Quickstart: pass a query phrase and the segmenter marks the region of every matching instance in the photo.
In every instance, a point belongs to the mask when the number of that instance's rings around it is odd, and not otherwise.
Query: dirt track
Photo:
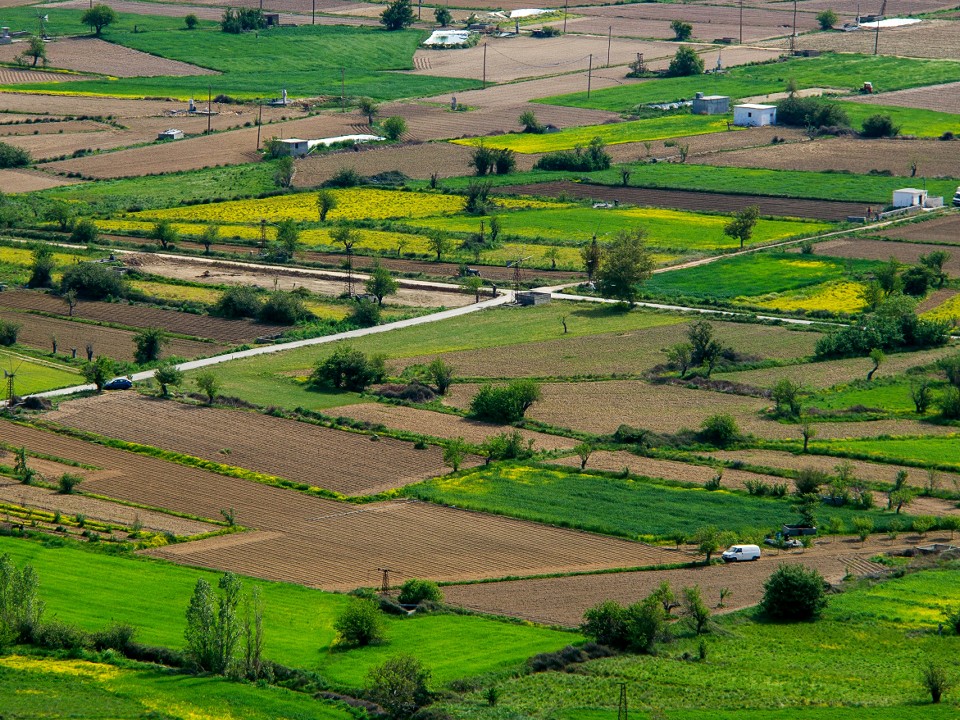
[[[669,190],[592,185],[563,181],[552,182],[527,185],[505,186],[494,190],[503,194],[529,194],[554,197],[563,193],[569,196],[600,201],[627,203],[642,206],[661,207],[685,210],[719,212],[737,212],[750,205],[758,205],[762,216],[783,216],[838,221],[852,215],[863,215],[868,204],[844,202],[767,197],[763,196],[726,194],[676,190]]]

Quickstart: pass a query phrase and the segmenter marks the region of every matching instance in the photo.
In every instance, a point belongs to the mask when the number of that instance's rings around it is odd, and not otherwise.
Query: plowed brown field
[[[61,178],[38,171],[27,169],[6,169],[0,171],[0,192],[11,193],[29,192],[72,184],[77,181]]]
[[[427,450],[415,450],[412,443],[382,437],[374,444],[372,436],[331,429],[251,412],[210,408],[144,397],[132,392],[93,397],[61,404],[59,410],[45,416],[60,424],[128,441],[149,445],[350,495],[370,495],[446,473],[439,448],[430,445]],[[478,463],[480,458],[470,457],[464,466]]]
[[[869,560],[877,554],[903,547],[905,543],[873,539],[862,548],[859,542],[852,539],[818,541],[815,548],[801,552],[780,553],[765,549],[761,559],[754,562],[676,570],[661,570],[451,586],[444,588],[445,601],[477,611],[521,618],[537,622],[575,627],[581,624],[584,610],[608,599],[629,605],[648,596],[662,581],[669,581],[676,591],[685,586],[699,585],[707,604],[715,609],[721,587],[731,589],[721,612],[729,612],[756,605],[762,596],[764,582],[780,563],[799,564],[818,569],[829,582],[839,582],[849,571],[858,575],[884,572],[884,567]],[[696,558],[691,552],[664,550],[664,554],[672,558],[671,562],[690,562]]]
[[[913,242],[894,242],[875,240],[848,238],[843,238],[825,241],[816,245],[816,253],[834,257],[855,258],[878,260],[887,260],[892,257],[905,264],[917,264],[920,256],[944,249],[935,245],[930,245]],[[952,277],[960,276],[960,252],[951,252],[949,258],[944,264],[944,270]],[[887,236],[893,233],[912,232],[914,228],[930,225],[928,221],[918,226],[910,225],[888,231]],[[957,230],[960,231],[960,224],[956,224]],[[933,232],[938,233],[938,229],[934,227]]]
[[[879,55],[955,60],[960,50],[960,28],[955,21],[945,20],[927,20],[915,25],[896,28],[882,28],[878,44],[875,31],[869,29],[851,32],[814,33],[802,35],[797,39],[796,46],[797,50],[813,50],[852,53],[872,54],[876,45]],[[786,50],[789,46],[789,37],[777,40],[765,41],[763,45]],[[819,0],[823,9],[837,9],[837,5],[830,0]],[[887,104],[886,99],[892,92],[875,96],[875,103]],[[945,93],[942,102],[956,106],[956,100]],[[906,12],[898,1],[897,17],[904,17]],[[874,84],[882,93],[883,84],[882,79]],[[944,108],[945,112],[957,112]],[[929,109],[942,109],[939,107],[929,107]]]
[[[641,206],[661,207],[685,210],[729,213],[742,210],[745,206],[758,205],[762,215],[807,218],[834,221],[841,221],[852,215],[863,215],[869,203],[810,200],[688,191],[593,185],[561,181],[533,184],[498,187],[495,192],[506,194],[527,194],[556,197],[561,194],[573,197],[633,204]]]
[[[247,320],[232,320],[144,306],[90,301],[77,303],[73,311],[74,317],[140,328],[158,327],[170,332],[232,344],[248,342],[260,337],[276,334],[285,330],[285,326],[257,323]],[[62,315],[67,315],[69,311],[65,303],[57,297],[46,293],[25,290],[4,292],[0,297],[0,308],[33,311]]]
[[[414,577],[438,580],[477,579],[617,567],[633,567],[658,563],[665,553],[651,546],[494,516],[409,501],[376,504],[289,523],[284,532],[252,536],[249,543],[224,548],[219,538],[162,549],[149,554],[188,564],[253,574],[269,579],[290,581],[330,590],[346,591],[359,586],[379,585],[379,567],[387,567],[398,581]]]
[[[18,342],[46,351],[52,350],[52,338],[56,337],[58,341],[58,353],[69,354],[71,348],[77,348],[77,357],[85,357],[86,344],[92,344],[95,356],[104,355],[118,360],[133,361],[135,332],[110,328],[88,323],[47,317],[14,310],[0,310],[0,317],[22,325],[18,337]],[[189,359],[214,355],[226,348],[220,344],[173,338],[163,349],[163,355],[183,357]]]
[[[392,428],[419,433],[434,437],[447,438],[462,437],[469,442],[478,444],[490,437],[502,433],[512,433],[516,428],[467,419],[463,417],[402,406],[398,406],[381,403],[369,403],[344,406],[336,411],[338,415],[373,423],[380,423]],[[525,441],[532,440],[535,451],[573,448],[577,441],[572,439],[528,430],[519,430]]]
[[[956,245],[960,244],[960,216],[951,214],[922,222],[898,226],[884,232],[883,236],[892,239],[897,239],[915,242],[923,242]]]

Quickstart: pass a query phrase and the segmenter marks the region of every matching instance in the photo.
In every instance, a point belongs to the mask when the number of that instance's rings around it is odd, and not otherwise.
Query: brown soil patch
[[[48,72],[25,68],[3,67],[0,71],[0,85],[7,85],[31,83],[68,82],[94,79],[90,76],[77,74]]]
[[[603,470],[613,472],[620,472],[626,468],[633,474],[651,478],[658,478],[702,485],[712,480],[721,471],[717,468],[674,461],[642,457],[626,451],[597,451],[590,455],[586,470]],[[725,468],[722,472],[722,488],[744,489],[747,480],[764,482],[768,485],[787,482],[783,478],[733,469]],[[577,456],[570,456],[549,462],[565,466],[579,468],[581,459]]]
[[[452,438],[461,437],[472,444],[481,444],[488,438],[501,433],[511,434],[516,428],[478,421],[453,415],[382,403],[367,403],[341,407],[336,411],[337,415],[367,422],[383,424],[391,428],[442,438]],[[568,438],[526,430],[518,430],[526,442],[533,440],[533,449],[537,451],[567,449],[573,448],[577,441]]]
[[[754,466],[794,470],[812,468],[833,474],[837,465],[845,460],[841,458],[811,454],[801,455],[778,451],[758,450],[735,450],[710,453],[711,457],[731,461],[742,461]],[[846,460],[853,466],[854,476],[867,481],[892,484],[897,474],[901,470],[907,472],[907,482],[914,487],[925,487],[928,482],[927,470],[903,466],[868,462],[857,460]],[[937,476],[940,488],[960,493],[960,473],[938,472]]]
[[[458,376],[476,378],[553,377],[603,375],[636,375],[666,361],[664,349],[674,344],[686,341],[690,322],[677,319],[678,323],[624,332],[561,338],[509,347],[462,351],[442,354],[443,359],[455,368]],[[763,357],[790,358],[810,355],[820,334],[791,332],[787,329],[717,322],[714,326],[717,335],[724,343],[733,345],[741,352]],[[403,359],[399,364],[403,366],[430,362],[436,354]],[[568,325],[574,327],[583,320],[575,311],[568,318]]]
[[[936,308],[943,304],[959,293],[956,289],[946,288],[934,291],[917,306],[917,312],[922,313],[927,312]]]
[[[214,75],[219,72],[190,64],[153,55],[95,38],[84,37],[60,39],[45,44],[50,67],[117,77],[181,76]],[[25,47],[18,42],[5,46],[0,46],[0,62],[13,62],[16,56]]]
[[[918,264],[920,256],[944,249],[935,245],[928,245],[912,242],[897,242],[851,238],[841,238],[824,241],[815,246],[815,253],[835,257],[869,259],[885,261],[892,257],[905,264]],[[953,252],[944,264],[944,270],[952,277],[960,276],[960,253]],[[907,225],[886,231],[887,236],[893,233],[911,232],[920,227],[929,225],[929,221],[918,225]]]
[[[910,241],[949,244],[960,244],[960,216],[953,214],[948,214],[921,222],[901,225],[885,231],[881,234],[886,238]]]
[[[919,24],[897,28],[881,28],[878,51],[882,55],[928,58],[956,59],[960,50],[960,27],[956,22],[945,20],[925,20]],[[837,32],[805,34],[797,38],[796,47],[800,50],[812,50],[873,54],[877,34],[872,30],[860,30],[852,32]],[[767,46],[782,49],[789,49],[789,37],[762,43]],[[888,104],[885,99],[891,94],[884,94],[869,102]],[[897,17],[903,17],[908,11],[898,2]],[[824,0],[822,9],[836,9],[836,5]],[[881,77],[874,85],[880,91],[884,90]],[[955,98],[944,97],[942,103],[956,102]]]
[[[731,592],[725,600],[726,607],[720,612],[729,612],[756,605],[762,597],[763,584],[780,563],[801,564],[819,570],[829,582],[840,582],[850,569],[859,574],[882,572],[884,567],[868,561],[874,555],[904,546],[905,542],[870,539],[862,549],[859,542],[852,539],[817,541],[815,547],[801,552],[778,553],[775,549],[764,549],[763,556],[755,562],[687,569],[634,572],[453,586],[443,588],[447,602],[481,612],[517,617],[537,622],[575,627],[581,623],[584,610],[606,600],[614,600],[624,604],[634,603],[649,595],[663,581],[669,581],[675,590],[698,584],[706,602],[713,608],[718,601],[720,588],[729,588]],[[679,551],[662,549],[669,562],[691,562],[697,559],[690,548]]]
[[[370,495],[446,473],[439,447],[431,446],[424,450],[414,450],[412,443],[331,429],[253,412],[216,409],[148,398],[129,391],[60,404],[60,409],[45,416],[60,424],[125,440],[149,445],[350,495]],[[476,464],[480,459],[473,457],[466,465]]]
[[[70,348],[76,348],[78,357],[84,358],[87,345],[92,345],[95,356],[108,356],[116,360],[133,361],[135,332],[105,327],[94,324],[41,316],[15,310],[1,310],[0,315],[3,319],[21,324],[17,342],[46,351],[51,351],[53,336],[58,339],[59,353],[69,356]],[[189,359],[213,355],[225,349],[224,345],[172,338],[164,348],[164,355],[181,357]]]
[[[741,211],[745,206],[758,205],[762,215],[806,218],[833,221],[840,221],[851,215],[863,215],[869,203],[810,200],[676,190],[670,190],[592,185],[567,181],[556,181],[544,183],[498,187],[495,192],[506,194],[526,194],[553,197],[563,194],[572,197],[602,201],[626,203],[642,206],[661,207],[683,210],[727,213]]]
[[[169,332],[209,339],[230,344],[239,344],[254,340],[259,337],[276,334],[284,331],[286,326],[258,323],[248,320],[232,320],[144,306],[101,302],[87,302],[81,301],[73,309],[73,317],[140,328],[160,327]],[[0,307],[29,311],[37,311],[66,316],[69,310],[66,304],[56,296],[38,291],[21,290],[5,292],[0,296]]]
[[[0,171],[0,192],[11,193],[23,193],[41,190],[66,185],[75,184],[75,181],[46,174],[40,171],[29,169],[6,169]]]
[[[771,387],[779,380],[785,377],[808,387],[820,389],[859,379],[864,379],[872,364],[869,358],[846,358],[846,359],[822,361],[789,366],[722,373],[716,373],[714,377],[719,380],[727,380],[762,387]],[[956,346],[904,353],[889,354],[875,377],[880,378],[902,373],[910,368],[929,364],[956,352]]]
[[[960,143],[951,143],[934,140],[865,140],[849,138],[834,138],[821,140],[722,152],[702,159],[703,164],[723,166],[812,171],[845,171],[855,173],[868,173],[872,170],[887,171],[897,176],[910,177],[912,163],[917,162],[919,174],[930,176],[956,176],[960,153]]]
[[[616,162],[633,162],[655,158],[659,160],[666,160],[679,157],[678,146],[685,146],[689,148],[689,159],[709,156],[714,153],[745,148],[762,148],[768,146],[774,137],[785,139],[789,142],[804,140],[805,136],[800,130],[780,127],[764,127],[752,128],[747,131],[742,130],[681,137],[665,141],[652,141],[649,155],[643,143],[624,143],[607,146],[606,150]],[[672,146],[668,147],[665,142],[672,142]]]
[[[53,119],[53,120],[37,118],[37,122],[27,123],[23,122],[17,123],[0,123],[0,135],[9,136],[23,136],[60,134],[91,133],[111,128],[108,124],[87,120],[69,120]],[[18,119],[25,120],[21,115]]]
[[[425,143],[386,147],[360,147],[355,151],[338,152],[307,158],[299,162],[294,184],[298,187],[315,187],[331,177],[342,168],[351,168],[363,175],[369,176],[398,169],[411,178],[427,179],[434,173],[443,178],[464,175],[474,149],[448,143]]]
[[[139,520],[144,529],[157,532],[169,532],[179,535],[188,536],[219,530],[219,526],[147,510],[130,507],[78,494],[62,495],[53,490],[32,486],[25,486],[9,478],[0,478],[0,501],[52,512],[59,511],[67,516],[81,513],[94,520],[124,525],[129,527]],[[85,475],[85,471],[69,468],[73,474]],[[36,462],[28,460],[28,465],[33,467]],[[82,482],[78,492],[84,490]]]

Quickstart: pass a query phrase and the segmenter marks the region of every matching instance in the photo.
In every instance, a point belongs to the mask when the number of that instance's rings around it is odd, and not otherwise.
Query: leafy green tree
[[[541,393],[539,384],[532,380],[525,379],[511,381],[507,386],[495,386],[488,384],[483,385],[471,401],[470,408],[471,415],[479,419],[497,423],[507,424],[519,421],[532,404],[540,399]]]
[[[431,698],[428,686],[431,674],[429,670],[425,669],[419,660],[410,655],[403,654],[390,658],[382,664],[371,669],[367,675],[365,696],[384,709],[392,720],[407,720],[415,715],[419,709],[429,704]]]
[[[584,442],[574,446],[574,451],[580,459],[580,469],[585,470],[586,466],[593,451],[593,447],[589,442]]]
[[[184,18],[185,25],[188,30],[192,30],[196,28],[199,23],[199,19],[197,15],[193,13],[188,13]]]
[[[380,15],[380,23],[389,31],[393,31],[402,29],[414,23],[416,18],[413,12],[410,0],[393,0]]]
[[[0,558],[0,648],[6,648],[16,643],[29,640],[32,636],[35,629],[39,627],[44,610],[44,603],[38,598],[39,580],[34,568],[28,563],[19,570],[8,553],[4,553]]]
[[[47,219],[56,222],[59,230],[64,233],[69,229],[75,215],[74,211],[69,203],[62,201],[53,201],[47,205]]]
[[[800,395],[802,388],[799,383],[796,383],[786,377],[780,379],[775,385],[771,392],[771,399],[775,402],[777,414],[799,417],[802,409],[802,404],[800,399]]]
[[[645,244],[646,233],[641,227],[630,231],[620,231],[615,239],[602,253],[599,267],[596,273],[597,290],[603,295],[634,305],[638,294],[638,286],[651,276],[655,263]]]
[[[249,286],[238,285],[225,289],[214,305],[213,312],[218,316],[231,319],[242,318],[251,318],[258,317],[263,303],[257,290]]]
[[[43,288],[52,287],[53,283],[52,274],[56,264],[54,260],[52,248],[47,245],[39,244],[32,250],[32,257],[31,274],[26,285],[30,288]]]
[[[187,654],[198,669],[221,675],[237,675],[239,659],[238,652],[244,629],[240,611],[243,600],[242,583],[237,575],[227,572],[218,581],[219,592],[214,591],[209,582],[202,578],[198,579],[186,613],[186,626],[184,634],[187,645]]]
[[[598,243],[596,235],[595,234],[590,243],[582,247],[580,251],[588,281],[592,281],[600,265],[602,256],[602,250]]]
[[[218,377],[211,371],[204,371],[196,376],[195,381],[198,390],[206,396],[208,405],[212,405],[217,395],[220,391],[222,386]]]
[[[290,218],[286,218],[279,221],[277,225],[276,241],[282,250],[283,254],[289,259],[293,259],[299,242],[299,228],[296,221]]]
[[[705,419],[701,426],[700,436],[703,440],[719,447],[725,447],[738,441],[742,435],[734,417],[728,414],[716,414]]]
[[[378,306],[382,306],[383,300],[385,296],[396,294],[399,287],[398,283],[392,276],[388,270],[380,265],[379,261],[375,261],[369,276],[365,283],[366,292],[376,297]]]
[[[826,583],[822,575],[815,569],[810,569],[798,564],[781,564],[764,584],[764,594],[760,604],[761,611],[770,619],[783,622],[812,620],[818,617],[827,606]]]
[[[42,38],[35,36],[31,36],[28,41],[27,48],[17,57],[25,59],[32,58],[32,67],[36,67],[38,62],[42,61],[43,66],[48,66],[48,60],[46,50],[46,45]]]
[[[81,24],[86,25],[94,29],[96,36],[100,36],[104,27],[116,22],[117,16],[114,10],[109,6],[102,4],[96,4],[84,12],[80,19]]]
[[[466,291],[474,294],[475,298],[475,302],[480,303],[480,295],[483,285],[483,279],[476,275],[472,275],[463,278],[462,283]]]
[[[671,29],[674,33],[674,40],[681,42],[687,41],[692,37],[693,26],[689,23],[676,19],[670,22]]]
[[[211,250],[211,246],[219,241],[219,226],[212,224],[207,224],[199,238],[199,242],[203,245],[205,254],[209,255]]]
[[[735,213],[732,220],[724,228],[724,233],[733,239],[739,240],[740,248],[743,249],[745,242],[749,240],[752,236],[754,228],[759,218],[759,206],[749,206]]]
[[[877,282],[887,297],[899,292],[902,286],[902,282],[899,273],[901,267],[899,261],[895,258],[891,257],[889,261],[877,268],[874,274]]]
[[[677,343],[666,350],[668,363],[677,369],[680,374],[680,378],[684,378],[690,368],[693,349],[693,346],[689,343]]]
[[[381,123],[380,130],[389,141],[395,141],[400,140],[402,136],[408,129],[407,123],[404,118],[398,116],[394,116],[388,118]]]
[[[707,632],[709,622],[712,614],[703,599],[699,586],[696,586],[684,588],[683,593],[682,609],[681,610],[683,616],[688,620],[696,635],[701,635]]]
[[[930,270],[937,287],[941,289],[949,277],[944,271],[944,266],[951,256],[949,252],[938,250],[919,257],[920,264]]]
[[[337,633],[337,643],[344,646],[361,647],[382,643],[385,639],[385,621],[377,603],[373,600],[362,598],[354,598],[335,620],[334,627]]]
[[[113,360],[105,356],[100,356],[96,360],[85,363],[82,368],[82,374],[87,382],[95,385],[97,392],[102,392],[104,384],[116,373],[116,365]]]
[[[155,223],[150,232],[150,237],[158,242],[163,250],[168,250],[178,239],[178,233],[170,221],[165,219],[161,219]]]
[[[440,262],[443,254],[449,252],[452,246],[452,242],[448,237],[437,231],[435,231],[428,234],[427,239],[427,244],[430,249],[436,253],[436,261]]]
[[[704,61],[695,51],[692,47],[686,46],[681,46],[676,52],[670,63],[666,72],[666,77],[677,77],[699,75],[704,72]]]
[[[269,294],[261,306],[257,317],[261,322],[285,325],[291,325],[312,318],[312,314],[306,306],[302,298],[297,292],[276,291]]]
[[[698,553],[705,556],[704,564],[709,566],[713,554],[717,552],[720,548],[721,533],[715,526],[708,526],[697,529],[692,541],[697,547]]]
[[[134,336],[135,349],[134,354],[135,361],[139,364],[143,364],[155,361],[159,358],[162,347],[169,342],[164,332],[161,328],[146,328]]]
[[[184,377],[184,373],[178,369],[175,363],[171,361],[166,361],[157,367],[154,377],[160,386],[162,397],[168,397],[170,387],[181,387]]]
[[[838,14],[831,9],[822,11],[816,15],[816,19],[820,27],[820,29],[825,31],[833,28],[839,20]]]
[[[96,224],[90,218],[84,218],[73,224],[70,241],[76,243],[89,245],[95,243],[99,236],[99,230]],[[3,167],[2,161],[0,161],[0,167]]]
[[[427,373],[437,389],[439,395],[445,395],[451,384],[454,373],[454,368],[452,367],[441,358],[437,357],[427,366]]]
[[[875,348],[870,351],[869,358],[873,362],[873,366],[868,373],[866,379],[868,382],[872,381],[873,376],[885,359],[885,353],[878,348]]]
[[[468,455],[468,447],[463,437],[457,437],[448,441],[443,450],[443,460],[445,464],[451,467],[453,472],[457,472],[463,460]]]
[[[423,602],[439,603],[443,602],[444,596],[442,591],[436,582],[414,578],[404,582],[400,589],[398,596],[398,600],[401,604],[408,605],[419,604]]]
[[[22,324],[11,321],[0,319],[0,345],[5,346],[11,346],[16,344],[19,332],[22,328]]]
[[[443,6],[437,6],[434,11],[435,21],[442,27],[446,27],[452,22],[452,15],[449,9]]]
[[[322,189],[317,193],[317,206],[320,222],[325,222],[330,211],[337,207],[337,200],[335,195],[330,190]]]
[[[372,126],[374,122],[375,117],[379,111],[379,104],[371,98],[367,97],[362,97],[357,100],[358,109],[360,113],[366,116],[368,125]]]
[[[944,666],[933,661],[929,661],[922,671],[921,676],[921,680],[924,687],[931,694],[931,702],[934,704],[939,704],[943,695],[953,687],[954,682],[948,674]]]
[[[522,133],[541,134],[545,132],[546,129],[538,120],[533,110],[525,110],[519,117],[518,121],[522,128]]]
[[[933,399],[933,393],[931,383],[926,380],[921,380],[920,382],[911,384],[910,391],[911,399],[914,403],[916,412],[922,415],[929,409]]]
[[[90,300],[101,300],[109,297],[120,298],[126,294],[126,284],[122,276],[112,267],[101,263],[82,262],[70,266],[64,272],[61,279],[61,293],[73,291],[80,297]]]
[[[362,391],[372,384],[381,381],[385,375],[385,357],[381,355],[368,356],[356,349],[341,345],[327,358],[319,362],[315,367],[309,379],[309,383],[314,386],[348,390],[358,392]]]
[[[861,135],[868,138],[894,137],[900,133],[900,127],[894,124],[892,117],[887,114],[878,113],[868,117],[863,121],[862,126]]]

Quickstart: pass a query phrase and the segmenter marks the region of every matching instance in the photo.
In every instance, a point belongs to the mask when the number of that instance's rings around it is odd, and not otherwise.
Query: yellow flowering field
[[[944,302],[928,311],[924,312],[921,316],[926,319],[933,320],[941,320],[954,321],[960,318],[960,295],[953,295]]]
[[[819,310],[849,313],[860,313],[865,307],[863,296],[864,284],[857,282],[840,280],[796,291],[779,294],[775,296],[764,296],[753,298],[740,298],[746,303],[759,307],[787,311],[815,311]]]
[[[371,188],[348,188],[331,190],[338,205],[328,214],[328,221],[427,217],[461,212],[464,202],[463,196],[407,191],[396,191]],[[262,219],[273,221],[292,219],[299,221],[318,221],[317,193],[307,192],[261,199],[240,200],[211,204],[143,211],[131,216],[138,219],[157,219],[164,218],[188,221],[257,223]],[[550,207],[551,203],[530,199],[505,199],[500,202],[503,206],[516,209],[523,208]]]
[[[220,291],[212,288],[178,285],[150,281],[134,280],[130,284],[133,288],[153,297],[165,300],[186,301],[191,301],[209,304],[215,303],[221,295]]]
[[[57,674],[77,677],[100,681],[110,680],[118,676],[121,671],[117,668],[111,665],[89,662],[81,660],[45,658],[11,655],[0,658],[0,666],[11,670]]]
[[[0,247],[0,262],[8,263],[14,265],[31,266],[33,261],[32,256],[32,250],[28,248]],[[71,264],[80,259],[87,259],[83,255],[61,252],[54,252],[53,255],[54,262],[58,265],[66,265]]]

